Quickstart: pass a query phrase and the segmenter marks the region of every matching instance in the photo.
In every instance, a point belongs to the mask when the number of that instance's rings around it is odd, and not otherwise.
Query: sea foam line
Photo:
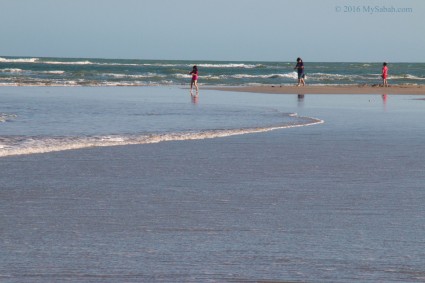
[[[6,58],[0,57],[0,62],[7,63],[34,63],[38,61],[40,59],[38,58]]]
[[[247,128],[243,129],[221,130],[213,130],[198,132],[191,132],[145,135],[121,136],[117,135],[88,137],[58,137],[33,139],[29,139],[16,145],[8,146],[7,143],[0,144],[0,157],[46,153],[96,147],[122,146],[126,145],[149,144],[171,141],[182,141],[220,138],[232,136],[249,134],[267,132],[282,129],[309,126],[324,123],[324,121],[316,118],[309,118],[312,122],[303,124],[295,124],[266,127]]]
[[[8,58],[0,57],[0,62],[7,63],[33,63],[53,65],[90,65],[113,66],[145,66],[168,67],[190,67],[190,64],[182,63],[167,63],[169,62],[152,63],[138,62],[134,63],[118,62],[97,62],[93,59],[88,60],[84,58],[69,61],[65,60],[58,61],[53,58]],[[234,63],[201,63],[197,66],[207,68],[243,68],[250,69],[254,68],[263,67],[263,64],[256,64]]]

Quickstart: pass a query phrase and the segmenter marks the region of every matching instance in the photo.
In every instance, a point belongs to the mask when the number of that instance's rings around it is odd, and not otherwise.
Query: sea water
[[[61,141],[73,137],[117,135],[122,138],[140,131],[167,133],[174,130],[229,131],[281,125],[308,125],[313,117],[326,121],[320,124],[211,139],[201,139],[134,145],[65,150],[40,154],[25,154],[0,157],[0,282],[317,282],[424,282],[425,244],[423,237],[425,228],[424,151],[425,131],[424,100],[408,95],[281,95],[202,91],[194,100],[187,89],[162,87],[133,88],[0,88],[2,128],[10,139],[31,139],[49,143],[48,137]]]
[[[298,116],[293,113],[284,113],[273,107],[259,107],[230,100],[231,96],[218,95],[214,98],[205,98],[200,94],[190,94],[188,90],[174,87],[166,91],[164,87],[117,88],[69,88],[65,87],[53,88],[44,87],[6,88],[0,89],[0,156],[39,153],[97,146],[107,146],[151,143],[174,140],[185,140],[211,138],[265,131],[282,128],[310,125],[323,122],[319,119]],[[199,99],[203,102],[198,104]]]
[[[202,85],[224,86],[245,85],[283,85],[294,84],[298,76],[294,70],[295,62],[259,62],[247,61],[243,62],[231,61],[187,61],[165,60],[139,60],[76,58],[0,57],[0,85],[11,86],[125,86],[168,85],[180,85],[189,83],[191,77],[189,73],[194,65],[198,65],[200,77],[198,82]],[[383,62],[340,63],[324,62],[310,62],[306,59],[304,63],[308,85],[345,85],[376,84],[381,83],[381,70]],[[389,62],[389,80],[391,84],[399,84],[420,85],[425,84],[425,77],[423,71],[425,67],[425,63],[395,63]]]

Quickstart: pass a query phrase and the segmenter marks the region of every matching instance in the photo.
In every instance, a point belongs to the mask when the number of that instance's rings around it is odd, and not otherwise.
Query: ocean
[[[221,137],[267,131],[278,129],[311,125],[324,122],[319,119],[308,117],[302,117],[290,112],[284,112],[278,107],[262,106],[255,103],[232,101],[229,96],[203,97],[191,96],[187,88],[163,87],[142,87],[135,90],[128,87],[98,87],[94,88],[46,87],[2,87],[0,95],[0,157],[14,155],[40,153],[89,147],[155,143],[164,141],[189,140]]]
[[[99,87],[0,86],[0,281],[5,283],[28,282],[323,282],[423,282],[425,278],[425,208],[425,133],[424,96],[404,95],[288,95],[229,92],[201,89],[198,96],[191,95],[187,84],[129,87],[111,87],[102,82]],[[51,65],[53,71],[64,71],[59,78],[82,66]],[[30,73],[25,65],[35,69],[38,63],[28,62],[17,69]],[[98,68],[97,74],[104,72],[103,67],[86,64],[89,71]]]
[[[295,62],[255,62],[193,61],[97,59],[77,58],[52,58],[8,57],[2,56],[0,60],[0,86],[141,86],[164,85],[186,85],[191,78],[189,74],[194,64],[198,66],[200,75],[199,84],[211,86],[270,85],[290,85],[295,83],[297,76],[293,69]],[[356,85],[367,84],[371,85],[381,83],[380,75],[383,62],[345,63],[305,62],[306,83],[314,85]],[[425,84],[424,63],[389,63],[389,83],[396,84],[421,85]]]

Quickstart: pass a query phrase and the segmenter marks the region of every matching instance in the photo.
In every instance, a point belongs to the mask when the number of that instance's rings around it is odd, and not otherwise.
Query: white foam
[[[50,74],[63,74],[66,72],[64,71],[56,70],[58,71],[44,71],[41,73]]]
[[[89,85],[98,86],[136,86],[147,86],[160,85],[148,82],[142,82],[138,81],[132,82],[121,81],[119,82],[104,82],[94,85],[95,84],[91,84]]]
[[[6,58],[0,57],[0,62],[7,63],[34,63],[38,61],[40,59],[36,58]]]
[[[4,69],[1,69],[0,72],[9,73],[19,73],[23,72],[23,70],[18,68],[8,68]]]
[[[263,66],[259,64],[253,65],[255,64],[251,64],[233,63],[229,63],[227,64],[200,64],[196,65],[199,67],[210,68],[244,68],[251,69],[253,68],[259,67]]]
[[[405,74],[407,75],[398,75],[400,76],[393,75],[389,75],[388,79],[401,79],[418,80],[425,80],[425,77],[420,77],[409,74]]]
[[[187,79],[192,77],[191,75],[187,74],[175,74],[174,76],[177,78],[183,79]]]
[[[224,79],[228,78],[228,76],[222,75],[218,76],[210,75],[205,75],[207,76],[202,76],[202,79],[205,80],[217,80]]]
[[[123,66],[148,66],[174,68],[190,68],[195,64],[175,63],[138,63],[140,64],[134,63],[94,63],[100,65]],[[196,64],[199,67],[206,68],[244,68],[249,69],[256,68],[264,66],[260,64],[254,64],[232,63],[226,63],[222,64],[218,63],[217,64],[209,63],[202,63],[200,64]]]
[[[195,140],[219,138],[240,135],[265,132],[281,129],[285,129],[297,127],[307,126],[324,123],[321,119],[310,118],[312,122],[304,124],[294,124],[277,126],[227,130],[215,130],[199,132],[190,132],[146,135],[114,136],[114,135],[90,137],[64,137],[42,138],[29,138],[23,142],[12,140],[2,144],[0,151],[0,157],[19,155],[36,154],[95,147],[118,146],[123,145],[146,144],[156,143],[168,141],[180,141]]]
[[[57,65],[92,65],[95,63],[85,60],[87,61],[76,61],[72,62],[72,61],[67,62],[61,61],[48,61],[40,62],[44,64]]]
[[[160,78],[164,78],[167,76],[154,73],[136,74],[132,75],[126,74],[108,73],[105,73],[102,75],[117,78],[130,78],[134,79],[141,78],[154,78],[158,77]]]

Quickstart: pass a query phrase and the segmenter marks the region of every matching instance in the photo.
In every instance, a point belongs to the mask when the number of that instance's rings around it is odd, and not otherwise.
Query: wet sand
[[[265,93],[292,94],[402,94],[421,95],[425,95],[425,86],[411,85],[391,85],[388,87],[384,87],[368,85],[338,86],[318,86],[316,85],[312,86],[308,85],[299,87],[297,86],[271,85],[273,86],[250,86],[228,87],[215,87],[210,89],[218,90],[242,92]]]

